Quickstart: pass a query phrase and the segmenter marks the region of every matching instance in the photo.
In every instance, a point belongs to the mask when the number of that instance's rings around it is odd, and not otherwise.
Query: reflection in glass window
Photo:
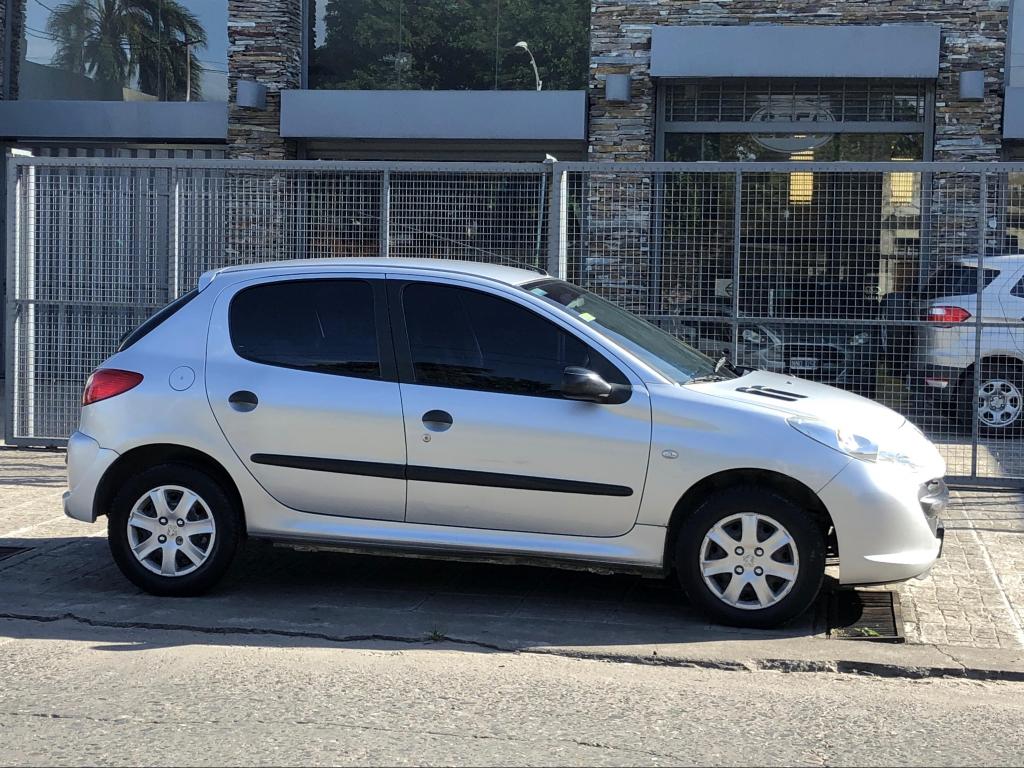
[[[227,1],[219,0],[25,0],[25,23],[19,79],[19,98],[125,101],[227,101]]]
[[[783,162],[802,160],[821,162],[844,161],[862,162],[900,160],[921,160],[923,156],[923,134],[866,134],[848,133],[813,135],[710,133],[665,133],[664,159],[669,161],[688,162],[694,161]]]
[[[588,72],[590,3],[585,0],[347,0],[309,0],[313,5],[313,33],[309,79],[310,87],[322,89],[497,90],[534,90],[536,81],[531,61],[532,53],[544,90],[584,89]]]

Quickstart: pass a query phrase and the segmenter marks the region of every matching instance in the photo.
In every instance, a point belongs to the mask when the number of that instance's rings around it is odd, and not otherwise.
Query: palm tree
[[[206,33],[195,15],[176,0],[69,0],[56,8],[47,23],[47,30],[58,45],[51,64],[65,70],[92,77],[103,85],[113,98],[137,76],[140,90],[164,100],[182,99],[189,91],[192,98],[201,98],[202,67],[195,52],[207,44]]]

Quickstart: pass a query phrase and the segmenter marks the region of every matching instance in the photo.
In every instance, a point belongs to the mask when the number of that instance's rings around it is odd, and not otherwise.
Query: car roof
[[[518,286],[548,275],[544,270],[480,262],[423,258],[381,258],[333,257],[328,258],[279,261],[226,267],[204,273],[198,282],[201,289],[221,275],[235,275],[270,276],[276,273],[287,274],[299,271],[335,271],[344,272],[373,271],[421,271],[426,274],[466,275],[495,281],[509,285]]]
[[[1024,264],[1024,253],[1018,253],[1016,254],[1005,254],[985,256],[983,260],[983,265],[995,267],[1007,267]],[[972,266],[977,267],[979,261],[978,257],[966,257],[960,259],[960,263],[966,266]]]

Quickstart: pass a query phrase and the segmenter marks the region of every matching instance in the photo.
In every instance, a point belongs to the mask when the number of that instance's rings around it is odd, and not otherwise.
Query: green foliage
[[[589,3],[585,0],[315,0],[325,4],[326,40],[312,54],[310,81],[313,87],[341,89],[533,89],[534,78],[528,55],[513,46],[522,39],[530,43],[546,90],[585,88],[589,54]]]
[[[129,85],[137,75],[140,90],[164,100],[179,100],[185,98],[188,80],[191,79],[191,99],[200,100],[203,69],[196,52],[206,46],[207,34],[194,14],[175,0],[69,0],[56,8],[47,21],[47,30],[58,46],[52,58],[53,66],[75,73],[92,77],[108,89],[112,98],[120,98],[120,89]]]

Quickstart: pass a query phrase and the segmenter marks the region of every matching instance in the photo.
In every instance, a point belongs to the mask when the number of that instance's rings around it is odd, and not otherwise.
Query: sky
[[[198,56],[205,69],[203,82],[204,98],[209,101],[227,101],[227,0],[179,0],[195,14],[207,32],[208,46],[198,52]],[[49,65],[56,46],[46,30],[47,20],[52,11],[61,5],[62,0],[26,0],[26,33],[28,45],[27,58],[33,62]]]

